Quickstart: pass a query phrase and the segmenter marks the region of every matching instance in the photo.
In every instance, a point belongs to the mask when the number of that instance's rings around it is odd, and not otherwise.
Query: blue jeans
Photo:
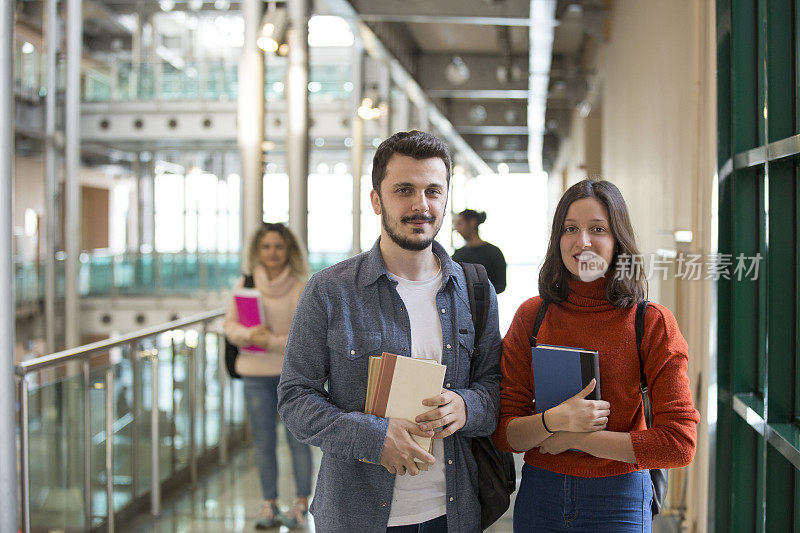
[[[585,478],[555,473],[526,464],[522,468],[522,479],[516,499],[513,520],[514,533],[539,532],[625,532],[650,533],[652,525],[651,506],[652,488],[648,469],[621,475],[597,478]]]
[[[387,529],[387,533],[447,533],[447,515],[441,515],[441,516],[431,520],[422,523],[389,527]]]
[[[254,441],[255,457],[264,499],[277,499],[277,477],[278,471],[276,450],[277,426],[277,387],[280,376],[250,377],[245,376],[243,379],[246,404]],[[287,430],[287,438],[291,451],[297,497],[308,497],[311,492],[312,468],[310,447],[297,441]]]

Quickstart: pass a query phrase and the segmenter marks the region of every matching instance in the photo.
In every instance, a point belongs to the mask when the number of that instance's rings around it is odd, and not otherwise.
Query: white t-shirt
[[[427,471],[422,471],[416,476],[404,475],[396,477],[388,527],[421,523],[446,514],[446,488],[444,460],[444,448],[442,439],[433,439],[433,454],[436,460]],[[397,290],[406,308],[410,320],[411,336],[411,357],[432,358],[441,364],[443,338],[440,318],[436,302],[436,295],[441,287],[442,280],[441,269],[435,276],[429,280],[417,281],[406,280],[390,273],[390,277],[398,282]]]

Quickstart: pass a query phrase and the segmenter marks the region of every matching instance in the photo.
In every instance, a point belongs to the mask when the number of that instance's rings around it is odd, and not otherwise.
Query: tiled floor
[[[162,516],[156,519],[146,515],[128,524],[119,524],[118,530],[127,533],[185,533],[209,533],[254,531],[253,523],[262,503],[261,494],[252,449],[248,448],[234,456],[228,465],[215,469],[203,476],[195,489],[188,489],[164,502]],[[279,490],[282,505],[288,505],[294,492],[294,485],[291,470],[283,467],[279,475]],[[487,531],[491,533],[512,533],[513,494],[512,505],[508,512]],[[680,531],[674,521],[658,518],[654,526],[654,533],[670,533]],[[279,437],[279,465],[290,465],[290,454],[282,431]],[[314,464],[318,466],[321,455],[319,449],[313,448]],[[309,516],[310,520],[308,527],[297,531],[313,532],[313,517]],[[287,533],[289,529],[282,527],[270,531]],[[521,456],[517,456],[518,472],[521,467]]]

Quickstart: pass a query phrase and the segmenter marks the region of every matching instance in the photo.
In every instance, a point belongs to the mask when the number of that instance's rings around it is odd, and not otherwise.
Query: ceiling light
[[[381,114],[382,114],[380,106],[376,106],[372,98],[366,97],[362,101],[357,111],[359,117],[365,120],[372,120],[380,118]]]
[[[167,12],[171,11],[175,6],[175,0],[159,0],[159,6],[162,11]]]
[[[198,11],[202,9],[203,5],[203,0],[188,0],[187,4],[190,10],[194,11]]]
[[[503,162],[502,162],[497,165],[497,169],[498,173],[503,174],[508,174],[510,170],[509,165]]]
[[[285,8],[270,8],[264,14],[261,21],[261,25],[257,39],[257,46],[266,52],[271,53],[277,52],[285,41],[288,22],[287,16],[287,12]]]
[[[470,79],[470,71],[466,64],[461,57],[456,55],[452,59],[445,69],[445,76],[449,82],[455,85],[462,85]]]
[[[470,121],[474,124],[479,124],[484,123],[487,118],[488,114],[486,108],[482,105],[475,105],[469,109],[468,114]]]
[[[222,11],[227,11],[230,7],[230,0],[215,0],[214,5],[215,9]]]
[[[34,45],[29,42],[24,42],[21,49],[23,54],[30,54],[34,52]]]

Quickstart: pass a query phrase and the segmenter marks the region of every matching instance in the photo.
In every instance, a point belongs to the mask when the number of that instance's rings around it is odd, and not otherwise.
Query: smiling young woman
[[[646,299],[647,283],[642,269],[618,260],[624,254],[629,257],[638,255],[633,228],[621,192],[609,181],[584,180],[567,189],[556,208],[548,250],[539,278],[539,296],[527,300],[518,310],[503,343],[500,421],[493,439],[500,450],[524,452],[525,464],[514,512],[514,531],[615,531],[651,531],[651,501],[653,496],[648,469],[681,467],[691,462],[694,455],[699,415],[693,405],[687,374],[688,348],[669,309],[655,303],[646,306],[641,354],[652,403],[653,423],[648,429],[639,390],[640,370],[634,327],[637,305]],[[536,318],[543,301],[549,304],[537,336],[538,343],[591,349],[599,351],[602,401],[584,399],[592,387],[544,413],[536,411],[530,342]]]

